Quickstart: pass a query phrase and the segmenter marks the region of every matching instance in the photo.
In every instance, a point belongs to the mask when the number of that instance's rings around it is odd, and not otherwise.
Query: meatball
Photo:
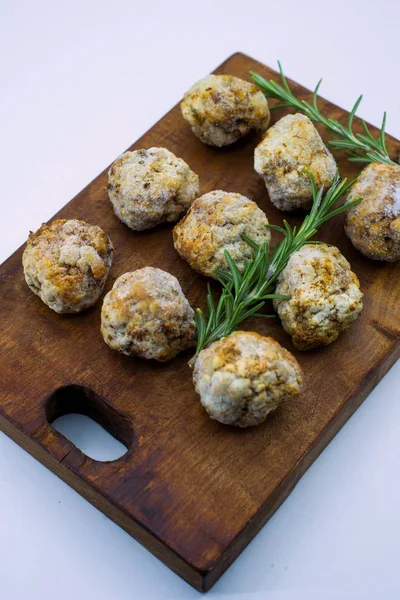
[[[253,84],[230,75],[208,75],[193,86],[185,95],[181,104],[181,108],[184,119],[188,121],[194,134],[204,143],[213,146],[222,147],[233,143],[254,129],[263,131],[267,129],[270,119],[270,115],[267,100],[262,92]]]
[[[278,208],[285,211],[289,211],[300,208],[307,209],[312,205],[312,188],[308,174],[312,175],[318,188],[322,186],[329,188],[332,184],[337,167],[334,158],[324,144],[319,134],[309,118],[301,114],[286,115],[269,129],[265,136],[255,150],[254,169],[264,179],[271,202]]]
[[[188,262],[193,269],[206,276],[216,278],[215,272],[216,268],[227,269],[227,265],[224,251],[228,250],[239,270],[243,271],[253,252],[252,248],[241,238],[245,233],[259,244],[269,241],[271,236],[268,226],[268,220],[264,212],[258,207],[256,203],[237,193],[226,192],[220,190],[207,193],[195,200],[187,214],[173,229],[174,245],[180,256]]]
[[[58,219],[53,221],[49,225],[44,224],[34,233],[30,233],[22,260],[25,278],[28,285],[35,294],[39,296],[44,303],[57,313],[77,313],[93,305],[98,299],[103,289],[112,263],[113,253],[113,243],[100,227],[91,225],[81,220],[72,220]]]
[[[309,244],[292,254],[286,267],[279,276],[275,293],[290,296],[290,299],[274,300],[274,306],[281,320],[285,331],[292,336],[293,345],[300,350],[307,350],[334,342],[342,331],[348,328],[359,315],[362,309],[362,294],[357,276],[351,271],[350,264],[337,248],[326,244]]]
[[[176,222],[187,210],[193,201],[199,194],[199,178],[182,159],[176,157],[173,153],[166,149],[154,147],[146,150],[129,151],[120,156],[112,165],[108,174],[109,180],[108,191],[115,213],[120,220],[133,230],[139,231],[151,228],[163,223]]]
[[[116,280],[112,289],[104,298],[101,316],[101,331],[105,342],[113,349],[128,355],[135,355],[142,358],[166,361],[175,357],[179,352],[193,346],[195,338],[194,313],[185,296],[177,279],[169,273],[157,268],[146,267],[122,275]]]
[[[372,163],[363,170],[348,194],[347,201],[351,201],[358,198],[362,198],[362,202],[348,210],[345,225],[345,231],[355,247],[366,256],[372,259],[391,262],[400,260],[400,166]]]
[[[196,361],[193,378],[196,390],[200,397],[201,403],[211,418],[224,424],[245,427],[256,425],[264,421],[267,415],[283,402],[292,398],[301,391],[303,380],[301,368],[293,356],[270,337],[265,337],[253,332],[238,331],[213,343],[207,348],[201,351]]]

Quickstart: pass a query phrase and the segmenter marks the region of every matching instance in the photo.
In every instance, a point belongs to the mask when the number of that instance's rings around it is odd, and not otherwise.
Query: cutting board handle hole
[[[46,406],[46,414],[49,424],[89,457],[99,461],[110,461],[118,459],[127,453],[133,445],[134,434],[129,418],[117,411],[100,396],[87,387],[79,385],[68,385],[57,389],[48,399]]]

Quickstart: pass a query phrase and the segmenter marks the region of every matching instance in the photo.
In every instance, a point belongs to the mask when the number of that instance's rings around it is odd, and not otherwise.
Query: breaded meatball
[[[113,243],[100,227],[92,225],[80,220],[70,220],[58,219],[53,221],[49,225],[44,224],[34,233],[30,233],[22,258],[25,280],[33,292],[40,297],[42,301],[57,313],[77,313],[93,305],[98,299],[103,289],[112,263],[113,253]]]
[[[142,358],[166,361],[175,357],[179,352],[193,346],[195,338],[194,313],[182,291],[180,284],[174,276],[158,268],[146,267],[122,275],[116,280],[112,289],[104,298],[101,316],[101,331],[105,342],[113,349],[128,355],[135,355]]]
[[[309,118],[301,114],[286,115],[269,129],[263,139],[255,150],[254,169],[264,179],[271,202],[278,208],[285,211],[289,211],[300,208],[306,209],[312,205],[312,189],[309,174],[313,176],[318,188],[322,186],[329,188],[332,184],[337,167],[334,158],[324,144],[318,132]]]
[[[231,75],[209,75],[197,82],[185,95],[181,105],[182,114],[191,126],[193,132],[203,143],[213,146],[222,147],[233,143],[254,129],[263,131],[267,129],[270,119],[270,115],[267,100],[262,92],[253,84]]]
[[[342,331],[348,328],[359,315],[363,307],[362,302],[363,295],[360,289],[358,278],[352,271],[349,263],[336,247],[325,244],[309,244],[292,254],[286,267],[279,276],[275,293],[290,296],[289,300],[274,300],[274,306],[281,320],[285,331],[291,336],[294,346],[301,350],[307,350],[334,342]]]
[[[281,403],[294,397],[301,391],[303,380],[301,368],[293,356],[270,337],[265,337],[253,332],[238,331],[213,343],[207,348],[201,351],[196,360],[193,377],[196,390],[200,397],[201,403],[211,418],[224,424],[245,427],[256,425],[263,422],[269,413],[277,408]]]
[[[241,237],[245,234],[260,244],[270,240],[271,235],[268,226],[268,220],[264,212],[258,207],[256,203],[239,194],[217,190],[208,193],[195,200],[187,214],[173,229],[174,245],[180,256],[188,262],[193,269],[206,276],[216,278],[215,272],[216,268],[227,269],[227,265],[224,251],[228,250],[239,269],[243,271],[247,261],[251,258],[253,250]]]
[[[151,228],[163,223],[176,222],[187,210],[193,201],[199,194],[199,178],[184,161],[165,148],[154,148],[126,152],[113,163],[108,174],[109,180],[108,191],[115,213],[120,220],[133,230],[139,231]]]
[[[345,231],[355,247],[366,256],[372,259],[391,262],[400,260],[400,166],[372,163],[363,170],[348,194],[347,201],[362,198],[362,202],[348,210],[345,225]]]

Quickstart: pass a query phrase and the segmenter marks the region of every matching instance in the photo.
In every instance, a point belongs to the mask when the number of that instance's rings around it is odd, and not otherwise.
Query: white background
[[[378,125],[383,111],[388,110],[388,131],[400,138],[398,46],[400,4],[397,0],[316,2],[279,0],[175,1],[25,1],[1,0],[0,35],[1,87],[1,215],[0,260],[4,260],[43,221],[48,219],[173,105],[191,85],[238,49],[273,67],[279,57],[289,76],[309,87],[324,75],[323,96],[348,109],[361,91],[366,95],[359,114]],[[399,559],[400,555],[400,365],[394,367],[302,479],[295,491],[209,594],[209,598],[268,599],[392,599],[400,597]],[[142,547],[6,437],[0,434],[0,598],[6,600],[39,599],[111,600],[196,598],[200,596]]]

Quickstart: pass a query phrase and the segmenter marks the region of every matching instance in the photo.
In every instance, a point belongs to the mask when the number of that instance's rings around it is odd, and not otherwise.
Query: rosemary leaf
[[[314,90],[311,104],[303,100],[299,100],[292,92],[285,76],[281,64],[278,62],[281,79],[281,84],[271,80],[267,80],[255,72],[250,73],[255,84],[259,86],[267,98],[273,98],[281,101],[280,107],[293,107],[303,112],[313,121],[322,124],[336,137],[328,143],[332,148],[345,148],[349,153],[349,161],[366,163],[377,162],[389,165],[398,165],[389,156],[386,145],[385,138],[386,112],[384,114],[378,138],[374,138],[365,122],[361,120],[365,133],[354,133],[353,128],[353,123],[356,112],[362,100],[362,95],[357,99],[349,115],[346,127],[335,119],[327,118],[319,111],[317,97],[322,80],[320,80]]]
[[[317,189],[311,174],[310,179],[313,192],[313,204],[310,212],[304,219],[299,228],[293,227],[285,220],[282,227],[272,225],[268,226],[280,232],[283,237],[271,254],[269,243],[259,244],[247,236],[243,235],[243,239],[253,250],[252,259],[248,262],[243,272],[239,270],[229,252],[225,252],[228,267],[228,271],[216,270],[218,279],[223,289],[217,305],[209,285],[207,298],[208,314],[206,318],[200,309],[196,309],[195,318],[197,333],[196,355],[191,362],[192,366],[197,355],[202,349],[218,339],[232,333],[242,321],[249,317],[273,318],[274,316],[259,312],[268,300],[287,297],[274,294],[278,276],[286,266],[292,253],[308,243],[322,225],[330,219],[358,203],[360,199],[334,208],[337,201],[348,192],[353,182],[348,183],[346,179],[341,180],[336,172],[332,187],[324,194],[323,188]]]

